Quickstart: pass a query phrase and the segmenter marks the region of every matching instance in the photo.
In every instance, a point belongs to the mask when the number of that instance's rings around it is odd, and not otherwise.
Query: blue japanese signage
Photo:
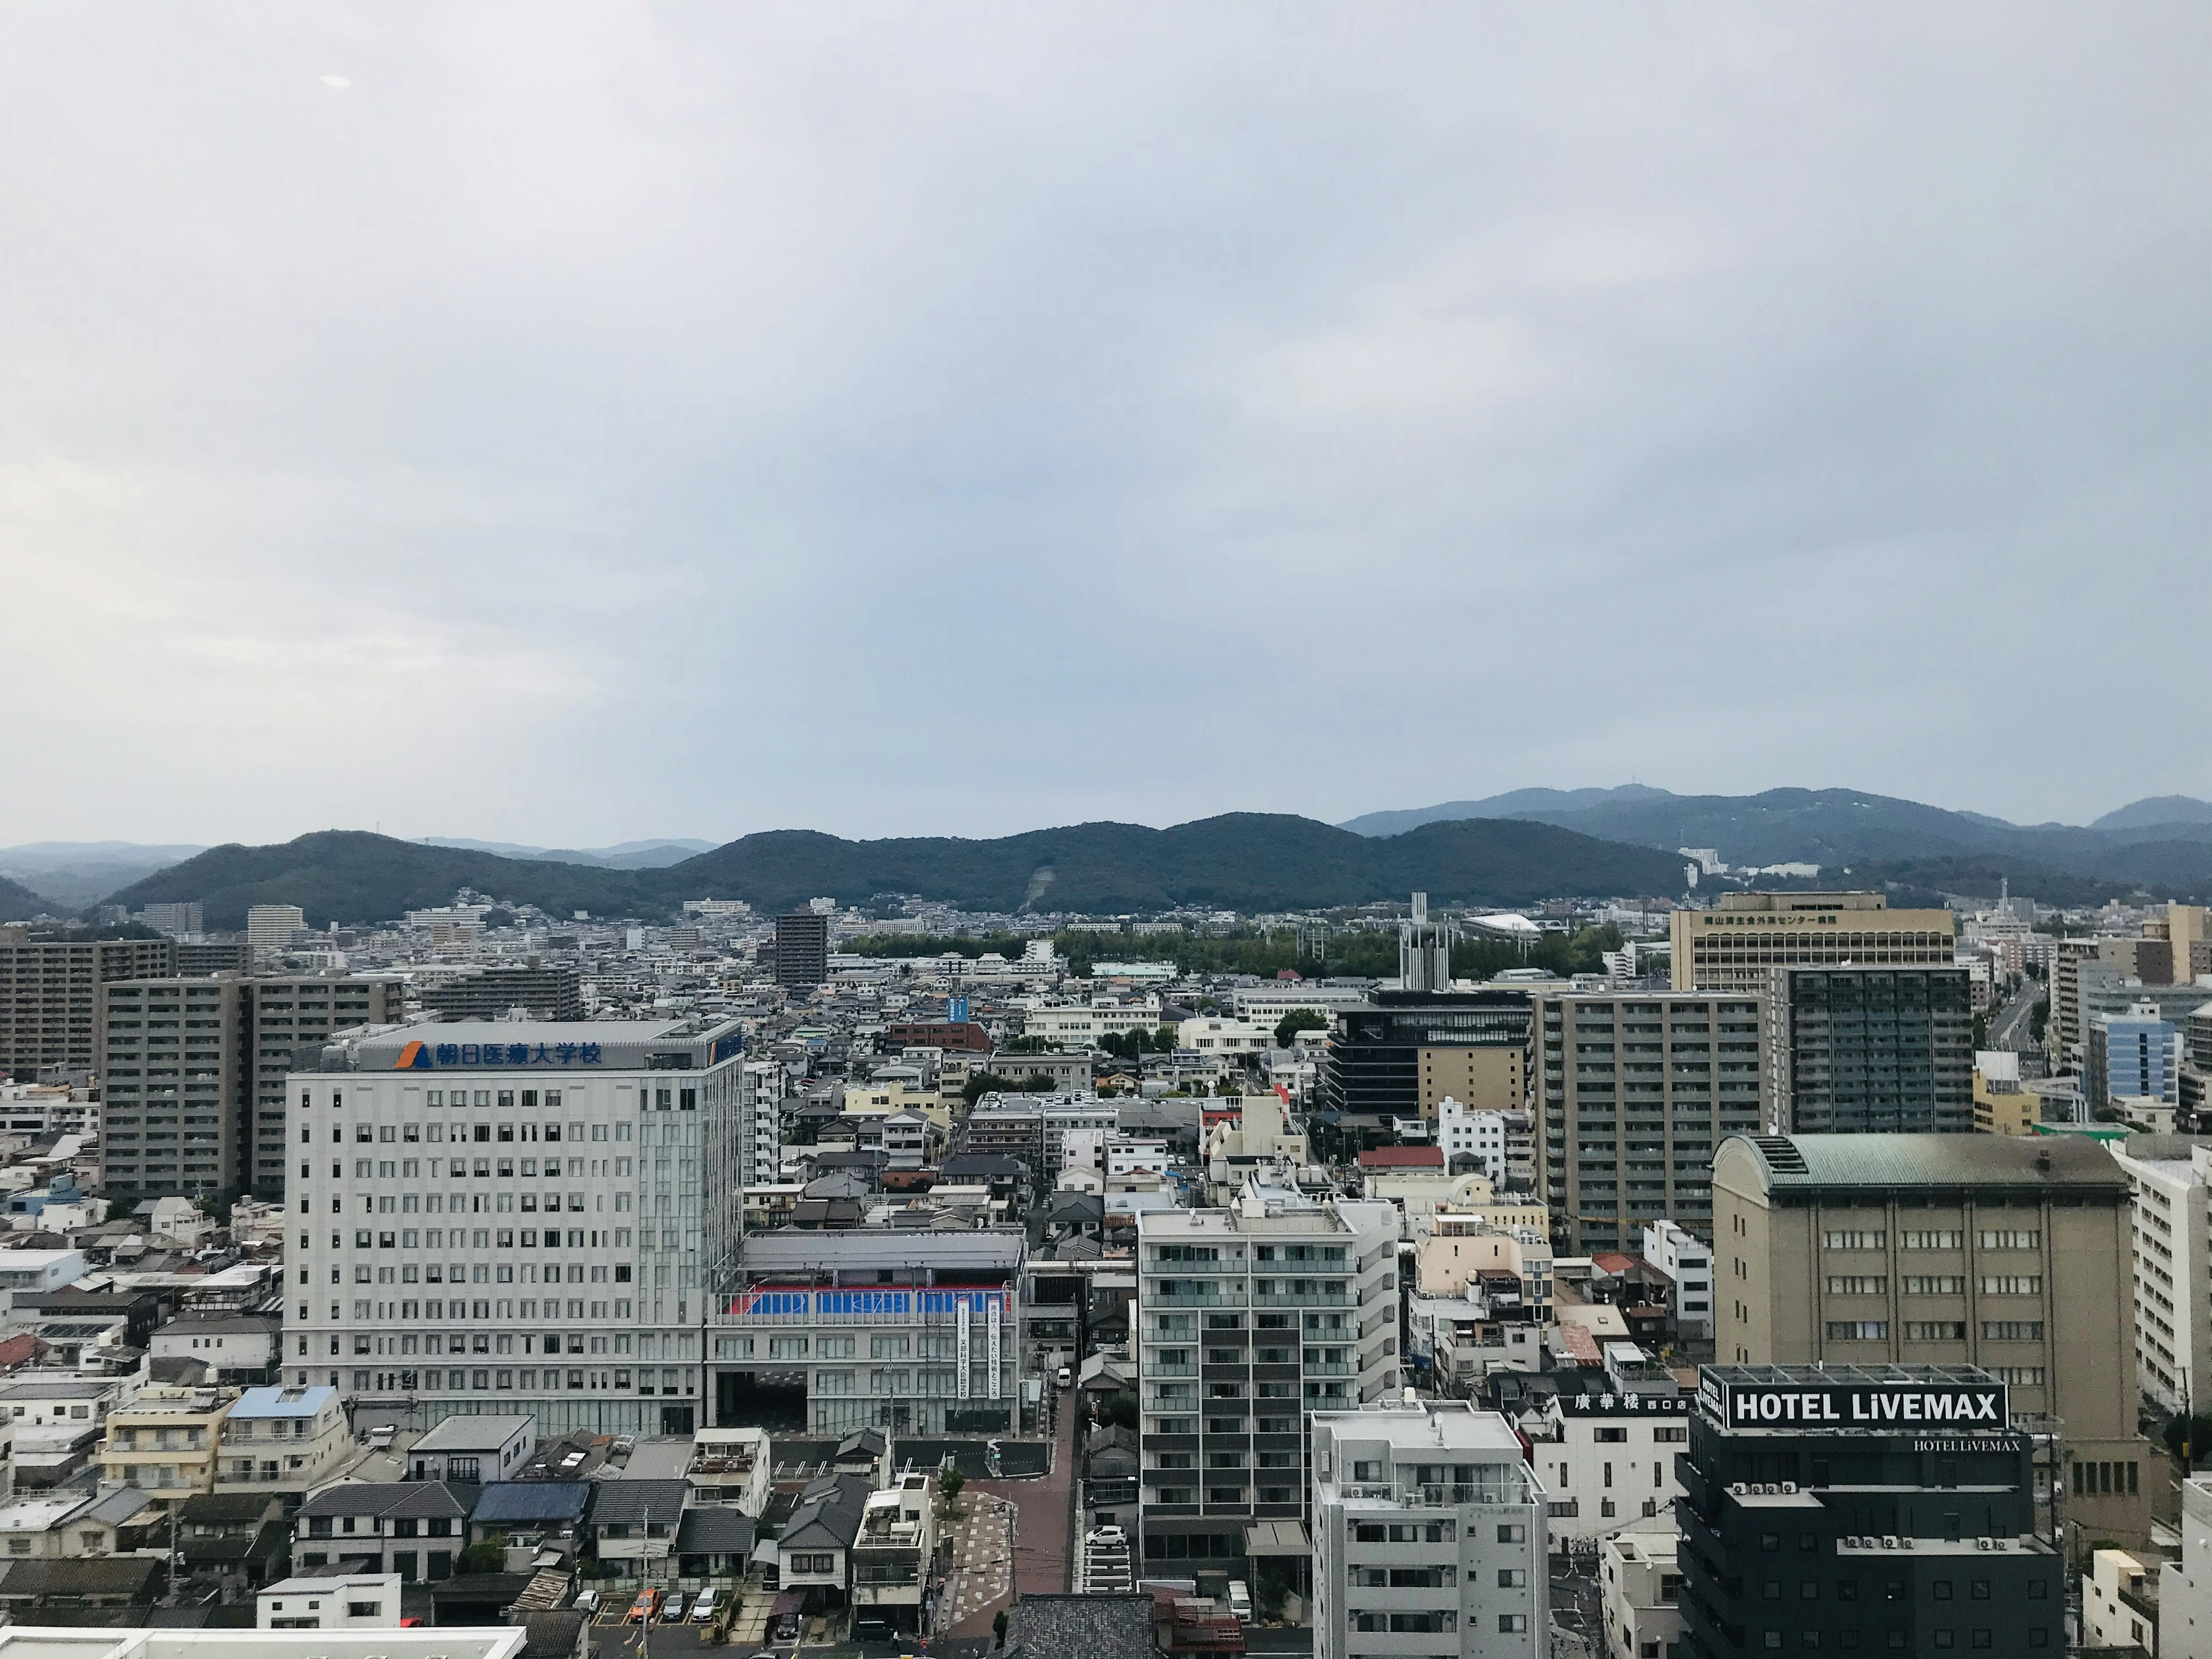
[[[597,1066],[602,1063],[602,1046],[598,1042],[516,1043],[429,1043],[412,1039],[404,1045],[393,1069],[433,1069],[462,1067]]]

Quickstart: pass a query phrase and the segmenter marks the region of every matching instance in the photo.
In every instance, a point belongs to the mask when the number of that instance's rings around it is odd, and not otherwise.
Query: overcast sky
[[[1846,785],[2029,819],[2082,819],[2144,793],[2212,793],[2205,711],[2212,294],[2212,10],[2201,3],[1835,6],[1299,5],[68,5],[24,0],[0,12],[0,538],[9,641],[0,840],[271,841],[330,825],[568,845],[804,826],[848,834],[994,833],[1096,817],[1166,823],[1241,808],[1343,817],[1522,787],[1646,782],[1692,793]]]

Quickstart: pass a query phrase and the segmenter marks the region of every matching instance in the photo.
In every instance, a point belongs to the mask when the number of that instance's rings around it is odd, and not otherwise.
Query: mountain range
[[[1364,815],[1339,827],[1372,836],[1395,836],[1418,825],[1460,820],[1504,818],[1553,823],[1596,837],[1668,849],[1712,849],[1728,864],[1746,867],[1799,861],[1828,867],[1946,860],[2013,860],[2027,872],[2048,872],[2099,882],[2195,887],[2212,884],[2212,804],[2181,795],[2153,798],[2122,807],[2087,826],[2016,824],[2000,818],[1850,789],[1777,789],[1750,796],[1685,796],[1639,784],[1608,790],[1525,790],[1502,796]]]
[[[906,893],[978,910],[1150,911],[1192,903],[1247,910],[1352,905],[1425,889],[1440,902],[1520,905],[1561,894],[1668,893],[1680,886],[1680,860],[1670,853],[1607,842],[1539,823],[1488,821],[1439,823],[1392,838],[1365,837],[1312,820],[1282,815],[1232,814],[1164,829],[1093,823],[988,840],[933,837],[856,842],[802,830],[758,833],[662,868],[624,871],[421,844],[357,831],[321,831],[276,847],[217,847],[114,892],[106,902],[137,909],[150,902],[199,900],[210,928],[238,928],[252,903],[298,903],[314,926],[391,921],[408,909],[444,904],[463,886],[495,901],[532,903],[555,915],[669,915],[687,898],[738,897],[772,912],[824,895],[847,903]]]
[[[2027,824],[1849,789],[1778,789],[1751,796],[1689,796],[1636,783],[1614,788],[1541,789],[1365,815],[1336,826],[1286,815],[1231,814],[1167,828],[1095,822],[984,840],[934,837],[853,841],[805,830],[759,832],[722,845],[669,838],[579,851],[444,838],[414,842],[359,831],[323,831],[276,846],[193,848],[49,842],[0,850],[0,921],[178,900],[201,901],[210,928],[237,928],[253,902],[300,903],[317,926],[389,921],[406,910],[448,902],[459,888],[561,915],[668,915],[687,897],[735,897],[774,911],[823,895],[848,903],[907,893],[976,910],[1143,912],[1194,903],[1246,910],[1347,906],[1425,890],[1440,902],[1517,906],[1560,896],[1679,893],[1683,884],[1681,848],[1711,848],[1730,866],[1818,865],[1821,880],[1884,886],[1902,896],[2014,890],[2069,906],[2135,895],[2199,898],[2212,895],[2212,804],[2187,796],[2149,797],[2081,825]]]

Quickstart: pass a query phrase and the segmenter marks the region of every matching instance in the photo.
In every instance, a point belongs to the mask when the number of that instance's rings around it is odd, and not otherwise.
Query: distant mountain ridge
[[[1999,859],[2080,878],[2200,888],[2212,884],[2212,805],[2180,796],[2151,798],[2119,809],[2086,828],[2054,823],[2023,826],[1995,817],[1849,789],[1776,789],[1749,796],[1680,796],[1641,785],[1611,790],[1525,791],[1483,801],[1364,815],[1344,827],[1435,822],[1464,804],[1492,814],[1548,823],[1601,838],[1667,849],[1713,848],[1726,863],[1746,867],[1803,861],[1832,868],[1860,862]],[[1507,805],[1533,796],[1548,796],[1531,805]]]
[[[422,844],[464,850],[485,852],[509,858],[625,869],[663,867],[714,848],[716,844],[703,840],[660,839],[627,842],[606,848],[581,849],[552,849],[521,844],[477,841],[462,838],[423,837]]]
[[[379,922],[447,901],[463,885],[498,901],[532,903],[555,915],[672,915],[684,898],[738,897],[771,912],[823,895],[850,903],[897,891],[981,910],[1143,911],[1198,903],[1251,910],[1355,905],[1424,889],[1437,901],[1522,905],[1559,895],[1670,894],[1681,886],[1680,860],[1670,853],[1613,843],[1534,821],[1467,820],[1430,825],[1400,837],[1370,838],[1290,815],[1231,814],[1162,830],[1109,823],[1066,826],[981,842],[939,837],[854,842],[803,830],[757,833],[665,868],[623,871],[432,846],[356,831],[322,831],[276,847],[219,847],[132,884],[108,899],[135,909],[152,902],[198,899],[210,928],[237,928],[252,903],[299,903],[313,925]]]

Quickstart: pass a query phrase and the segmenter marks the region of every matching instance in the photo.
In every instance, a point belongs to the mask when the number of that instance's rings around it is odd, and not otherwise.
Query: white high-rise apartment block
[[[1482,1174],[1498,1188],[1505,1185],[1508,1171],[1508,1114],[1502,1111],[1469,1109],[1448,1094],[1437,1103],[1437,1144],[1445,1156],[1447,1170],[1465,1173],[1455,1160],[1465,1156],[1474,1159],[1471,1172]]]
[[[2170,1413],[2212,1411],[2212,1226],[2208,1226],[2208,1204],[2212,1202],[2212,1151],[2195,1147],[2188,1159],[2137,1158],[2116,1142],[2110,1149],[2133,1186],[2131,1237],[2137,1380],[2141,1391]]]
[[[1237,1567],[1246,1557],[1248,1522],[1303,1522],[1308,1498],[1304,1413],[1353,1407],[1392,1394],[1399,1382],[1398,1210],[1394,1204],[1335,1199],[1321,1203],[1251,1176],[1226,1209],[1148,1211],[1139,1216],[1137,1346],[1140,1383],[1140,1574],[1174,1577]]]
[[[1483,1659],[1533,1659],[1549,1651],[1545,1490],[1523,1461],[1519,1439],[1504,1419],[1458,1401],[1315,1413],[1312,1423],[1314,1649],[1318,1659],[1397,1659],[1397,1656],[1483,1656]]]
[[[246,936],[252,953],[280,952],[290,945],[295,933],[307,925],[303,911],[298,905],[264,904],[248,908]]]
[[[287,1186],[296,1249],[287,1249],[283,1382],[331,1385],[365,1402],[413,1399],[434,1421],[453,1413],[532,1413],[547,1437],[574,1431],[690,1434],[698,1425],[706,1322],[734,1281],[741,1186],[734,1176],[745,1096],[738,1023],[436,1023],[372,1033],[325,1048],[325,1068],[287,1079],[297,1175]]]
[[[746,1105],[741,1127],[738,1165],[740,1177],[747,1187],[773,1185],[781,1179],[781,1105],[792,1086],[787,1067],[778,1060],[754,1060],[745,1063]]]

